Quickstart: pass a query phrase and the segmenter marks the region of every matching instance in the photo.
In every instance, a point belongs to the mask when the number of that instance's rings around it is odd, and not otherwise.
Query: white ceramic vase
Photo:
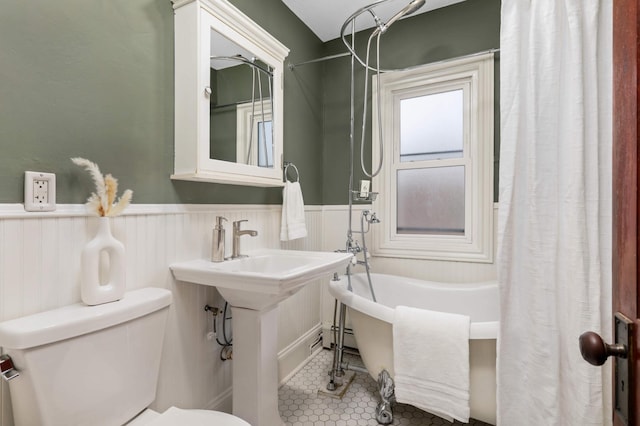
[[[88,242],[82,251],[81,262],[81,300],[88,305],[96,305],[118,300],[123,297],[126,289],[125,249],[123,244],[112,236],[110,226],[110,219],[106,217],[100,217],[97,232],[94,238]]]

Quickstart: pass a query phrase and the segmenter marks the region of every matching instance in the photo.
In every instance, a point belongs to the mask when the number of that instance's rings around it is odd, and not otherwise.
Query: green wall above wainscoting
[[[381,38],[380,47],[381,64],[383,69],[400,69],[458,57],[499,47],[501,0],[468,0],[430,12],[408,17],[394,24]],[[349,173],[348,155],[349,151],[350,89],[350,61],[349,56],[324,62],[324,114],[325,130],[323,140],[324,158],[323,191],[323,204],[347,204]],[[360,179],[366,179],[360,167],[360,147],[364,77],[363,66],[356,65],[354,181],[356,185]],[[494,198],[497,202],[497,180],[499,145],[499,53],[496,53],[495,70],[495,95]],[[371,99],[369,90],[367,128],[365,140],[365,158],[368,158],[367,171],[371,173]],[[326,44],[324,55],[331,55],[348,51],[340,38]],[[363,59],[366,55],[366,44],[370,31],[365,34],[356,34],[357,49]],[[375,40],[372,44],[371,58],[375,58]]]
[[[69,157],[82,156],[97,162],[104,173],[111,173],[119,179],[120,187],[134,190],[133,203],[281,204],[281,190],[277,188],[258,188],[169,180],[173,167],[174,98],[173,91],[173,11],[170,0],[107,1],[65,0],[6,1],[0,17],[0,203],[21,203],[23,199],[23,177],[26,170],[57,173],[57,203],[83,203],[93,189],[88,174],[70,162]],[[305,202],[312,205],[346,203],[347,180],[349,60],[345,58],[288,70],[284,69],[284,159],[295,163],[300,172]],[[382,53],[385,67],[405,67],[498,47],[500,0],[468,0],[457,5],[409,18],[395,24],[383,38]],[[346,50],[340,41],[322,43],[280,0],[230,0],[291,50],[286,63],[295,63]]]
[[[82,156],[97,162],[104,173],[111,173],[119,179],[120,187],[134,189],[133,203],[233,203],[272,204],[281,203],[281,188],[259,188],[177,181],[171,181],[169,177],[173,170],[174,97],[173,92],[173,9],[170,0],[103,1],[67,0],[6,1],[0,14],[0,146],[0,203],[19,203],[23,201],[23,178],[25,170],[52,172],[57,174],[57,203],[83,203],[93,189],[88,175],[69,161],[69,157]],[[295,78],[285,78],[284,160],[295,162],[303,175],[302,182],[306,203],[321,204],[321,164],[316,160],[321,157],[322,111],[321,76],[319,71],[308,69]],[[230,0],[238,7],[290,49],[289,60],[321,55],[323,43],[279,0]]]

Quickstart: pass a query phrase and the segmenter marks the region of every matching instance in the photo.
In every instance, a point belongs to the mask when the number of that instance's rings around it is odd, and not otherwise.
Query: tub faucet
[[[243,235],[249,235],[253,237],[257,236],[258,232],[254,230],[241,230],[240,228],[242,222],[247,222],[248,220],[233,221],[233,239],[232,254],[231,258],[234,259],[244,257],[247,255],[240,255],[240,237]]]

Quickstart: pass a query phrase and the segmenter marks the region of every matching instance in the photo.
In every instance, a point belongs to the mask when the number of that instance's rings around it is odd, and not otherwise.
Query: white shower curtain
[[[578,346],[578,335],[587,330],[597,331],[610,342],[611,314],[611,18],[612,0],[502,0],[501,55],[501,139],[499,188],[498,273],[501,291],[501,321],[498,348],[498,424],[504,426],[565,426],[606,425],[611,423],[609,362],[603,367],[594,367],[582,360]]]

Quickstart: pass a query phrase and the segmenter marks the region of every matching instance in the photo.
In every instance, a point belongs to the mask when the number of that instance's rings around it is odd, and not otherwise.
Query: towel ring
[[[294,169],[296,174],[296,178],[295,182],[299,182],[300,177],[299,172],[297,168],[294,163],[288,162],[290,163],[285,163],[285,169],[284,171],[285,179],[288,180],[288,176],[287,173],[289,169],[290,166]]]

